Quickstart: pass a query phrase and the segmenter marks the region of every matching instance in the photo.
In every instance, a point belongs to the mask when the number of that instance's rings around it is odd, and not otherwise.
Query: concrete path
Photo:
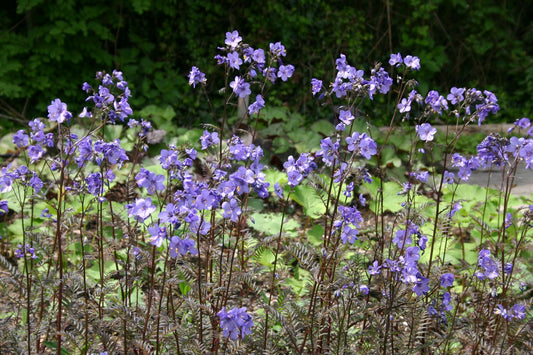
[[[525,164],[522,163],[518,168],[514,180],[514,186],[512,190],[512,193],[518,196],[525,196],[533,199],[533,170],[529,169],[530,170],[525,169]],[[502,178],[501,173],[497,171],[478,170],[473,172],[468,182],[471,184],[476,184],[485,187],[490,178],[489,187],[499,190],[501,188]],[[507,134],[508,129],[514,126],[513,124],[483,124],[479,126],[474,124],[466,126],[465,133],[476,133],[481,132],[486,134],[495,133]],[[446,126],[434,126],[440,131],[446,130]]]
[[[514,180],[514,186],[512,190],[512,194],[519,196],[525,196],[533,199],[533,170],[525,170],[525,164],[522,163],[518,168]],[[489,187],[499,190],[501,188],[502,180],[501,172],[497,171],[491,172],[487,170],[477,170],[472,172],[472,175],[467,183],[474,184],[486,187],[489,181]]]

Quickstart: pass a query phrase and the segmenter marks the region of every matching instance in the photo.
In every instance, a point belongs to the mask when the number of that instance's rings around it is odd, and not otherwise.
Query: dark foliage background
[[[131,101],[134,111],[151,104],[163,107],[170,104],[176,113],[176,125],[189,125],[210,120],[199,93],[189,90],[186,77],[192,65],[196,65],[207,74],[209,87],[214,91],[220,86],[214,79],[216,47],[222,45],[227,31],[238,30],[246,43],[267,48],[269,42],[281,41],[287,48],[288,56],[284,59],[298,68],[291,84],[272,95],[280,101],[266,103],[273,105],[287,105],[303,114],[308,123],[325,113],[319,113],[308,89],[311,77],[328,78],[333,77],[335,57],[344,52],[351,64],[356,66],[380,60],[388,67],[387,61],[391,51],[417,55],[421,58],[420,91],[425,92],[429,86],[446,92],[453,86],[470,86],[495,91],[503,110],[494,120],[511,122],[532,112],[533,64],[531,53],[533,46],[532,4],[528,1],[400,0],[365,0],[361,1],[301,0],[267,1],[121,0],[18,0],[4,3],[0,11],[0,107],[3,130],[10,130],[32,118],[45,115],[47,106],[53,98],[60,97],[73,112],[80,112],[84,96],[80,85],[98,70],[121,69],[129,79],[134,97]],[[371,112],[373,120],[387,122],[386,112]]]

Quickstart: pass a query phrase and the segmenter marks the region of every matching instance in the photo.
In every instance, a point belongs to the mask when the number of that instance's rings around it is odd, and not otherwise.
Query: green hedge
[[[208,115],[200,97],[188,89],[186,76],[192,65],[200,67],[208,76],[217,70],[213,58],[217,46],[223,44],[226,31],[237,29],[247,42],[265,45],[274,41],[283,41],[289,54],[286,60],[298,68],[292,83],[274,96],[282,99],[268,104],[286,105],[300,112],[311,122],[318,114],[310,90],[300,89],[309,86],[311,77],[333,77],[335,57],[344,52],[352,65],[371,62],[378,58],[388,67],[387,60],[391,52],[411,53],[421,57],[420,88],[422,92],[430,86],[447,92],[452,84],[489,89],[496,93],[503,109],[497,120],[512,121],[525,115],[531,116],[533,104],[530,99],[533,89],[532,28],[530,22],[533,8],[526,2],[436,0],[429,2],[423,0],[341,1],[312,0],[258,1],[135,0],[131,1],[110,0],[70,1],[20,0],[0,8],[0,115],[20,122],[44,114],[51,100],[59,96],[66,102],[79,102],[84,95],[80,85],[97,70],[121,68],[129,79],[134,95],[132,104],[136,110],[151,104],[159,106],[171,105],[177,113],[176,124],[205,121]],[[215,90],[219,83],[208,81]],[[74,113],[82,108],[72,106]],[[2,119],[4,126],[11,124]],[[381,113],[369,112],[377,117]]]

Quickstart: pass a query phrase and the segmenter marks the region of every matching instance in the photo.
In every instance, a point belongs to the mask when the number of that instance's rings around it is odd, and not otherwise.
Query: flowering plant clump
[[[334,122],[317,122],[305,134],[319,134],[313,149],[305,151],[297,143],[277,165],[264,159],[271,149],[261,147],[262,128],[271,135],[280,119],[272,110],[269,89],[290,80],[299,69],[285,61],[291,56],[280,41],[263,48],[252,48],[237,31],[231,31],[214,59],[226,74],[225,86],[216,92],[224,98],[224,109],[212,108],[220,126],[208,125],[198,131],[197,140],[151,148],[152,123],[134,114],[128,102],[131,93],[121,71],[97,72],[94,83],[83,83],[87,106],[75,116],[59,98],[50,103],[47,120],[37,118],[7,138],[16,153],[0,169],[0,223],[2,253],[0,259],[5,300],[15,311],[2,316],[0,351],[7,353],[199,353],[252,353],[261,352],[324,353],[425,352],[489,352],[505,348],[518,353],[530,348],[531,265],[526,261],[530,255],[533,206],[531,199],[511,194],[517,169],[533,169],[533,140],[530,120],[524,117],[515,122],[516,136],[488,135],[477,147],[476,155],[468,156],[455,149],[467,124],[479,124],[500,109],[493,92],[453,87],[449,93],[419,92],[413,77],[423,64],[416,55],[391,54],[389,72],[380,62],[366,72],[351,65],[343,53],[335,62],[336,74],[328,86],[323,79],[313,78],[308,89],[317,101],[336,105]],[[384,134],[372,125],[372,118],[361,113],[361,105],[376,104],[378,95],[388,95],[393,103],[390,125]],[[501,175],[501,189],[497,190],[467,184],[477,169]],[[208,77],[195,65],[188,76],[190,86],[207,92]],[[432,123],[435,118],[448,124],[444,130]]]

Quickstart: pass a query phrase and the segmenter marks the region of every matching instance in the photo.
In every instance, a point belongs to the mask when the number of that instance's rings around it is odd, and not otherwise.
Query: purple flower
[[[35,163],[37,161],[42,158],[45,152],[41,145],[37,144],[35,145],[30,145],[27,149],[27,154],[31,161],[31,163]]]
[[[234,31],[232,32],[226,32],[226,36],[225,43],[227,45],[232,49],[236,49],[239,45],[242,40],[242,39],[241,35],[240,37],[238,31]]]
[[[426,245],[428,240],[428,236],[424,235],[419,232],[417,233],[418,237],[418,245],[422,251],[426,249]]]
[[[170,150],[162,149],[160,155],[159,161],[162,168],[166,170],[171,169],[169,168],[173,167],[179,166],[179,161],[177,152],[173,150]]]
[[[134,217],[137,221],[142,222],[148,218],[156,209],[155,204],[154,206],[152,202],[150,197],[145,199],[136,199],[134,203],[126,205],[128,212],[129,217]]]
[[[519,156],[523,159],[526,164],[526,169],[533,169],[533,140],[529,139],[527,144],[524,145],[520,150]]]
[[[508,313],[507,309],[506,309],[502,306],[504,305],[498,304],[496,309],[495,309],[494,313],[503,317],[504,319],[509,320],[513,317]]]
[[[161,211],[159,215],[159,219],[161,223],[169,223],[175,225],[179,224],[178,216],[179,212],[178,208],[173,204],[172,203],[168,203],[165,209],[166,210]]]
[[[165,180],[165,175],[159,175],[144,168],[141,168],[139,173],[135,177],[138,186],[146,188],[149,195],[152,195],[156,193],[156,191],[163,191],[165,188],[164,182]]]
[[[485,119],[488,115],[490,113],[494,114],[499,111],[500,107],[497,103],[498,99],[492,92],[486,90],[483,92],[486,96],[484,97],[480,95],[480,99],[482,100],[482,103],[476,105],[476,110],[478,114],[478,124],[480,125]]]
[[[365,205],[366,207],[366,199],[362,193],[360,195],[359,193],[359,198],[358,198],[360,205],[364,207]],[[352,186],[352,190],[353,188],[353,182],[348,185],[348,186]],[[347,186],[347,191],[348,189],[348,188]]]
[[[48,208],[44,208],[42,211],[40,216],[44,218],[48,218],[52,217],[52,215],[49,210]]]
[[[367,159],[369,159],[377,153],[377,145],[375,141],[364,133],[360,134],[359,132],[355,132],[350,136],[345,138],[348,145],[348,150],[354,152],[358,153]]]
[[[92,173],[87,176],[86,181],[87,185],[87,189],[92,195],[97,196],[103,194],[102,174],[99,172],[95,173]]]
[[[435,90],[431,90],[427,95],[425,102],[427,104],[431,107],[432,110],[440,115],[442,115],[442,109],[448,110],[448,104],[445,98],[436,91]]]
[[[419,230],[418,226],[409,221],[407,226],[407,230],[403,229],[397,231],[394,240],[393,238],[393,243],[397,245],[399,248],[403,248],[408,245],[412,244],[412,240],[411,235],[420,233],[419,232]]]
[[[440,276],[442,277],[440,279],[441,287],[445,287],[444,288],[453,286],[454,278],[454,274],[450,273],[446,273]]]
[[[406,249],[405,254],[405,260],[406,264],[416,264],[420,258],[419,251],[420,253],[420,251],[419,247],[415,246],[411,246]]]
[[[381,271],[380,270],[382,267],[382,265],[379,265],[378,261],[376,259],[368,268],[368,273],[371,275],[376,275],[380,274]]]
[[[400,53],[396,53],[398,54],[392,54],[390,55],[389,64],[392,66],[398,66],[403,63],[402,57]]]
[[[112,142],[107,143],[101,140],[96,142],[94,146],[94,151],[103,155],[103,159],[101,157],[97,158],[96,161],[99,166],[102,162],[102,160],[106,158],[108,162],[113,165],[118,163],[120,164],[125,161],[129,160],[128,156],[126,155],[126,151],[121,147],[119,139],[116,139]]]
[[[412,69],[415,70],[419,70],[420,68],[420,60],[419,58],[415,56],[407,55],[404,59],[404,63],[407,67]]]
[[[531,126],[531,122],[529,118],[524,117],[520,119],[515,121],[514,124],[516,126],[517,126],[522,129],[527,129]]]
[[[339,120],[345,124],[346,125],[350,125],[354,118],[350,110],[340,110],[339,115]]]
[[[211,146],[218,144],[220,142],[219,137],[217,132],[210,133],[209,131],[205,130],[200,138],[202,149],[203,151]]]
[[[195,89],[196,84],[201,83],[199,84],[204,84],[206,83],[206,79],[205,74],[200,71],[196,66],[193,66],[189,74],[189,85],[192,85]]]
[[[406,113],[411,111],[411,101],[405,98],[404,97],[398,105],[398,108],[400,113]]]
[[[230,175],[230,180],[236,184],[236,190],[237,194],[241,195],[249,192],[249,185],[255,182],[254,175],[253,171],[242,166],[240,166],[238,170],[234,173]]]
[[[91,161],[93,156],[93,144],[91,139],[87,137],[86,137],[79,141],[78,144],[78,150],[79,154],[75,159],[76,164],[77,162],[78,168],[85,166],[86,162]]]
[[[421,182],[426,183],[429,177],[429,171],[424,171],[420,172],[415,172],[412,174],[414,178]]]
[[[322,88],[322,81],[315,78],[312,78],[311,82],[312,88],[312,93],[314,97],[318,92],[320,92]]]
[[[192,255],[197,255],[198,251],[195,247],[195,241],[187,236],[183,240],[177,236],[172,236],[169,247],[171,257],[175,258],[179,255],[185,256],[188,252]]]
[[[455,105],[463,101],[464,99],[463,93],[464,95],[465,90],[464,88],[460,88],[452,87],[451,91],[450,89],[450,94],[448,94],[447,99],[449,101],[453,104]]]
[[[249,106],[248,108],[248,112],[250,115],[259,113],[260,110],[265,107],[265,102],[260,94],[256,96],[256,101]]]
[[[350,244],[354,244],[356,240],[358,240],[357,236],[359,232],[358,230],[349,226],[345,226],[343,229],[341,236],[340,236],[343,243],[344,244],[348,243],[349,242]]]
[[[415,128],[421,140],[428,142],[433,140],[435,135],[437,131],[435,127],[434,129],[429,123],[424,123],[421,125],[416,125]]]
[[[239,57],[239,54],[236,52],[232,52],[227,55],[227,56],[230,67],[235,69],[238,70],[243,62]]]
[[[332,166],[337,159],[339,154],[340,143],[337,141],[333,142],[329,136],[321,140],[321,149],[316,154],[317,157],[322,157],[322,161],[328,166]]]
[[[224,201],[221,206],[224,210],[223,214],[224,218],[230,218],[233,222],[237,222],[239,217],[240,216],[242,212],[237,200],[234,198],[232,198],[228,201]]]
[[[442,300],[443,310],[449,312],[453,309],[453,305],[451,303],[451,295],[449,292],[445,292],[442,297]]]
[[[218,201],[216,200],[215,196],[211,191],[207,189],[203,189],[199,195],[197,195],[195,200],[194,207],[199,210],[210,210],[218,205]]]
[[[2,201],[0,201],[0,217],[1,217],[5,215],[9,212],[8,203],[7,199]]]
[[[418,279],[415,285],[412,290],[416,293],[417,297],[419,297],[425,294],[429,291],[429,279],[423,276],[419,273],[417,276]]]
[[[228,60],[226,56],[223,56],[219,54],[218,54],[214,56],[214,60],[215,59],[217,60],[217,64],[220,65],[227,63],[228,63]]]
[[[455,202],[451,207],[450,211],[448,213],[448,217],[451,218],[455,215],[457,211],[459,211],[462,207],[461,203],[459,202]]]
[[[72,116],[72,114],[68,111],[67,110],[67,105],[64,103],[59,99],[56,99],[50,103],[52,104],[48,106],[48,117],[51,121],[55,121],[59,124],[64,122],[65,120],[69,120]]]
[[[31,128],[32,132],[43,131],[46,127],[44,123],[39,120],[41,119],[36,118],[28,123],[29,127]]]
[[[92,86],[86,82],[85,81],[82,85],[82,90],[86,92],[87,93],[89,93],[89,91],[93,90]]]
[[[114,101],[113,106],[115,111],[116,117],[118,117],[120,121],[124,122],[124,119],[133,114],[133,112],[127,100],[127,98],[121,98],[120,101]]]
[[[513,264],[509,262],[504,265],[504,272],[507,274],[511,274],[511,273],[513,269]]]
[[[161,246],[164,239],[166,238],[167,234],[166,227],[155,224],[154,226],[150,227],[147,228],[147,229],[151,236],[150,239],[150,244],[155,245],[153,246],[159,247]]]
[[[489,279],[493,279],[499,276],[499,272],[498,269],[497,264],[492,260],[490,251],[487,249],[483,249],[479,252],[478,261],[478,265],[484,269],[484,276],[488,278]]]
[[[236,76],[234,80],[230,83],[230,87],[232,88],[234,93],[239,97],[243,98],[251,94],[250,85],[250,84],[245,82],[244,79],[243,79],[238,76]]]
[[[250,315],[246,312],[247,308],[245,307],[239,308],[235,308],[227,312],[224,306],[218,314],[220,321],[220,326],[223,331],[223,336],[229,338],[234,341],[240,337],[242,339],[248,334],[252,333],[251,329],[254,324]]]
[[[273,83],[275,83],[276,79],[276,68],[270,67],[269,68],[265,68],[263,71],[263,75],[269,80]]]
[[[13,142],[17,147],[21,148],[27,146],[29,143],[29,137],[25,132],[24,130],[18,130],[13,136]]]
[[[275,193],[278,198],[282,199],[283,197],[284,192],[282,187],[280,186],[279,182],[276,182],[274,185],[274,189]]]
[[[25,253],[22,248],[22,246],[23,245],[19,244],[17,249],[16,249],[14,253],[16,257],[20,259],[20,258],[24,257]]]
[[[372,100],[372,94],[378,89],[380,93],[385,94],[389,91],[393,81],[388,74],[384,69],[385,68],[380,67],[377,71],[373,69],[371,78],[369,84],[369,96]]]
[[[362,284],[362,285],[359,286],[359,291],[360,289],[361,294],[366,295],[364,296],[368,295],[369,291],[369,289],[367,285]]]
[[[13,187],[13,181],[16,177],[15,178],[14,174],[8,172],[6,168],[5,167],[1,169],[0,180],[0,193],[5,193],[11,191]]]
[[[444,182],[448,184],[452,184],[454,183],[454,179],[455,175],[453,172],[445,171],[444,174]]]
[[[520,304],[516,304],[512,306],[510,312],[514,318],[520,319],[524,319],[526,315],[525,310],[525,306]]]
[[[295,69],[294,66],[289,64],[290,65],[281,65],[278,70],[277,76],[283,81],[287,81],[288,78],[292,77],[293,74]]]
[[[254,50],[251,57],[252,57],[252,60],[259,64],[264,64],[265,62],[265,54],[263,49],[258,49]]]
[[[274,43],[270,43],[269,47],[270,51],[275,58],[278,58],[282,56],[286,56],[286,52],[285,47],[280,43],[282,42],[278,42]]]

